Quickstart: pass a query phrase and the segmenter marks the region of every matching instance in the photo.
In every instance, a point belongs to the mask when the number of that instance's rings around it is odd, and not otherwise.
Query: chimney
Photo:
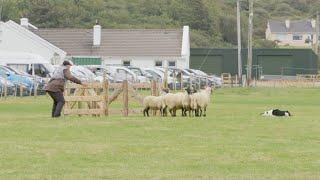
[[[21,18],[20,21],[20,25],[26,28],[28,28],[29,24],[29,22],[28,18]]]
[[[316,20],[312,19],[311,22],[312,28],[315,29],[316,27]]]
[[[285,20],[285,24],[287,29],[291,28],[290,27],[290,20]]]
[[[93,30],[93,45],[96,46],[100,46],[101,44],[101,26],[99,24],[98,19],[96,22],[96,25],[94,25]]]

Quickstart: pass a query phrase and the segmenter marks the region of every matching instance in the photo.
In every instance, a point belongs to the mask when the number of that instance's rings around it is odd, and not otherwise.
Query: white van
[[[22,52],[16,52],[0,51],[0,65],[3,65],[11,67],[20,71],[26,72],[31,75],[33,74],[33,67],[34,69],[34,74],[41,77],[50,77],[50,76],[54,69],[52,65],[41,56],[34,54]]]

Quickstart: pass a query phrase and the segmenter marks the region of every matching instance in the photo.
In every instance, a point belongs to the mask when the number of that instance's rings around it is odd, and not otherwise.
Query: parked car
[[[95,80],[101,82],[103,82],[104,78],[104,69],[102,68],[96,69],[98,68],[87,68],[92,72],[96,75],[96,76]],[[106,72],[106,77],[110,83],[114,82],[114,78],[110,76],[111,75]]]
[[[146,71],[144,72],[151,74],[149,75],[153,77],[152,78],[151,80],[154,80],[158,82],[162,82],[162,75],[163,77],[162,73],[152,68],[144,68],[143,71]]]
[[[107,75],[108,75],[113,78],[113,81],[116,82],[122,82],[123,80],[127,80],[132,83],[135,83],[140,82],[141,78],[140,80],[137,75],[132,71],[126,67],[122,66],[111,66],[107,65],[109,66],[91,66],[90,69],[94,71],[92,72],[99,73],[102,75],[103,75],[103,71],[105,71]],[[145,81],[145,79],[141,81]]]
[[[124,80],[128,80],[129,82],[136,83],[140,82],[136,74],[129,69],[125,67],[115,66],[106,66],[107,72],[110,72],[110,75],[114,78],[115,82],[122,82]]]
[[[130,82],[138,82],[137,76],[132,71],[125,67],[119,66],[109,66],[97,65],[99,66],[93,65],[95,66],[89,66],[88,69],[92,71],[95,75],[96,74],[99,80],[102,81],[103,79],[104,72],[105,72],[110,82],[122,82],[123,80],[127,80]]]
[[[90,71],[90,70],[85,67],[81,66],[77,66],[73,65],[75,66],[71,66],[70,70],[72,75],[76,77],[82,81],[88,82],[92,82],[96,81],[96,75]]]
[[[27,73],[31,75],[35,74],[36,75],[42,77],[50,77],[52,72],[54,70],[52,65],[46,60],[41,56],[35,54],[20,52],[12,52],[0,51],[0,65],[3,65],[11,67]]]
[[[22,85],[26,86],[26,88],[31,92],[34,87],[34,80],[31,78],[27,76],[20,75],[11,70],[4,66],[0,66],[0,76],[1,76],[8,79],[7,80],[11,82],[16,85]]]
[[[174,86],[178,89],[180,88],[181,84],[180,80],[178,76],[178,73],[181,71],[176,69],[170,68],[168,68],[168,74],[167,78],[168,87],[173,90]],[[165,69],[160,67],[155,67],[154,69],[159,72],[161,72],[162,79],[164,79],[165,73]],[[184,87],[188,86],[189,82],[189,77],[184,75],[183,76],[183,85]]]
[[[156,67],[151,69],[153,69],[153,71],[154,71],[160,74],[161,74],[162,82],[164,79],[165,73],[165,69],[160,67]],[[172,84],[174,82],[173,78],[169,76],[170,71],[168,71],[168,75],[167,79],[168,77],[167,82],[168,84]]]
[[[222,81],[220,77],[213,75],[210,76],[206,73],[200,70],[194,69],[185,69],[188,71],[193,73],[198,77],[200,78],[201,82],[201,86],[207,85],[206,84],[207,82],[207,80],[209,85],[212,85],[216,87],[221,87],[222,83]]]
[[[42,89],[44,86],[46,82],[45,78],[40,77],[36,75],[34,76],[33,76],[25,72],[17,70],[17,69],[6,66],[4,66],[8,69],[12,71],[18,75],[29,77],[31,80],[35,81],[37,85],[40,88],[38,89]]]
[[[142,83],[147,82],[153,77],[143,72],[141,68],[131,66],[127,66],[127,68],[131,70],[131,71],[135,73],[139,81],[140,82]]]
[[[190,80],[192,80],[192,76],[194,76],[194,74],[190,73],[187,71],[183,69],[175,68],[168,68],[168,69],[170,73],[170,77],[174,77],[175,74],[176,76],[177,77],[179,73],[182,73],[183,77],[184,84],[185,83],[190,83]]]
[[[7,95],[12,95],[14,93],[16,86],[11,82],[7,80],[1,76],[0,77],[0,95],[2,95],[3,96],[5,92],[5,88],[4,90],[5,86],[7,89]]]

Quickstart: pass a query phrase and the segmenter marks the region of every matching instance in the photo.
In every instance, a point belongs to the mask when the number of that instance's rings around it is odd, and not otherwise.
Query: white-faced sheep
[[[168,92],[167,90],[163,90],[162,93],[162,95],[158,96],[146,96],[143,100],[143,104],[144,108],[143,112],[144,116],[149,116],[149,110],[160,110],[160,115],[163,116],[164,114],[164,110],[166,106],[164,102],[164,97]]]
[[[202,112],[204,117],[205,115],[206,117],[206,110],[208,105],[209,105],[211,97],[211,91],[212,91],[211,87],[207,87],[203,90],[201,90],[198,92],[193,94],[191,98],[191,107],[194,111],[195,109],[196,116],[202,116]]]

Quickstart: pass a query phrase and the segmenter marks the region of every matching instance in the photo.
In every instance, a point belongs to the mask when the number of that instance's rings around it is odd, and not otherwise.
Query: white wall
[[[155,63],[158,59],[159,60],[163,62],[163,67],[165,67],[165,62],[168,61],[176,61],[176,67],[181,68],[188,68],[189,66],[189,61],[187,58],[179,57],[147,57],[143,56],[145,57],[103,57],[103,63],[106,64],[121,64],[122,66],[123,60],[130,60],[131,62],[131,66],[134,66],[144,68],[155,67]]]
[[[19,25],[17,26],[15,24],[5,23],[1,23],[0,26],[1,32],[2,30],[0,37],[0,50],[5,51],[21,52],[25,52],[39,55],[43,57],[45,59],[50,62],[55,53],[57,53],[60,57],[60,59],[64,59],[66,55],[66,53],[53,47],[49,47],[52,45],[47,45],[45,41],[41,39],[41,43],[37,38],[32,37],[36,34],[34,34],[30,32],[24,32],[27,30],[23,29],[18,29],[20,28],[24,28]]]
[[[189,26],[184,26],[183,29],[182,45],[181,52],[181,57],[185,59],[186,60],[186,64],[187,64],[186,68],[189,68],[190,52],[190,30]]]
[[[163,67],[165,67],[169,61],[176,61],[176,67],[179,68],[189,68],[190,52],[190,30],[189,26],[184,26],[183,29],[182,45],[181,50],[181,56],[179,57],[158,57],[156,56],[152,57],[152,56],[148,57],[144,56],[138,57],[137,56],[133,57],[103,57],[103,64],[116,64],[121,65],[123,64],[123,60],[129,60],[131,61],[130,65],[133,66],[144,68],[155,67],[155,62],[159,60],[163,62]]]

